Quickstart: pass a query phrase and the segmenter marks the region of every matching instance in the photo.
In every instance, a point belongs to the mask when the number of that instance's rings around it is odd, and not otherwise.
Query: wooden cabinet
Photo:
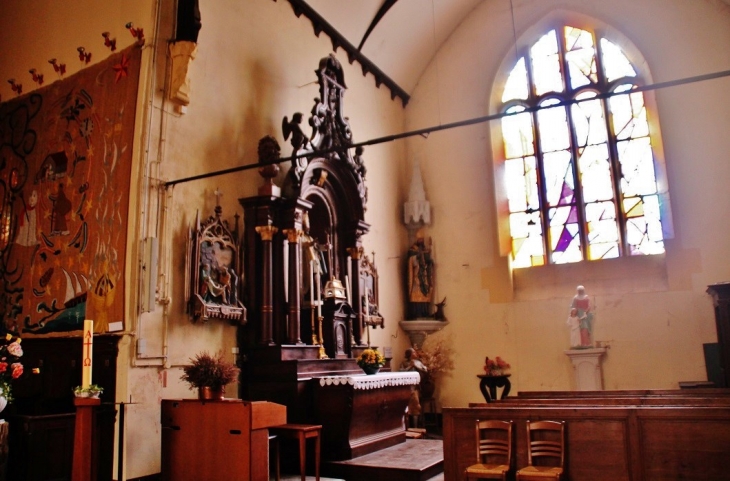
[[[708,286],[707,292],[712,296],[714,305],[716,322],[717,334],[719,347],[720,367],[723,372],[724,385],[719,387],[730,387],[730,283],[722,283]]]
[[[182,400],[163,400],[161,411],[162,439],[162,479],[172,481],[224,481],[228,480],[251,481],[269,481],[268,428],[286,423],[286,406],[268,402],[249,402],[238,400],[231,400],[208,402],[190,399]]]

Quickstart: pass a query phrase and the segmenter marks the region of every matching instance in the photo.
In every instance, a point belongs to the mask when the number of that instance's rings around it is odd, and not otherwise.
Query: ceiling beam
[[[364,35],[358,47],[358,51],[361,51],[366,41],[370,34],[378,23],[384,17],[387,12],[398,0],[385,0],[378,11],[375,16]]]
[[[341,47],[346,53],[350,64],[356,61],[361,65],[361,69],[364,76],[371,73],[375,79],[375,85],[379,88],[381,84],[385,85],[391,92],[391,99],[400,98],[403,108],[409,103],[410,97],[403,88],[402,88],[376,65],[366,57],[351,43],[317,12],[303,0],[288,0],[296,16],[299,17],[303,14],[311,21],[315,34],[318,38],[323,31],[331,40],[334,52]]]

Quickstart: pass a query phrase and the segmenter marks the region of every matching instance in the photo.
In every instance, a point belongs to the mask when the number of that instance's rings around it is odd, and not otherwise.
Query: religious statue
[[[408,252],[408,314],[410,319],[427,318],[431,313],[431,305],[433,300],[434,286],[434,265],[431,253],[431,242],[426,243],[422,233],[418,232],[416,241],[411,247]]]
[[[571,348],[589,348],[593,347],[593,328],[594,314],[591,310],[590,297],[586,294],[584,286],[580,285],[576,289],[576,294],[573,299],[570,308],[568,322],[571,328]]]
[[[399,371],[414,371],[419,373],[422,383],[428,379],[428,369],[419,358],[418,353],[413,347],[406,350],[404,360],[400,363]],[[421,391],[420,384],[418,388],[413,390],[408,405],[408,412],[410,416],[417,416],[421,414],[421,408],[419,392]]]

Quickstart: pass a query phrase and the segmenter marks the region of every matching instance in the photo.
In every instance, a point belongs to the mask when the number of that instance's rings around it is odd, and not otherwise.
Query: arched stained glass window
[[[547,32],[516,62],[509,75],[502,94],[502,112],[510,114],[501,119],[505,159],[504,167],[514,268],[549,264],[559,264],[626,256],[664,253],[664,243],[653,155],[643,93],[631,91],[638,83],[637,72],[620,48],[605,38],[596,39],[590,31],[569,27]]]

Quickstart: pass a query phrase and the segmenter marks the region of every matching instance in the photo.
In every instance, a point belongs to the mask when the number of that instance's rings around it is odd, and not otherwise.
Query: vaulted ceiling
[[[367,59],[381,72],[375,72],[376,84],[384,83],[391,91],[393,97],[399,97],[406,104],[422,73],[444,42],[475,8],[484,2],[492,2],[508,11],[512,8],[512,0],[289,0],[297,15],[302,13],[297,4],[307,6],[349,42],[351,51],[358,50],[365,58],[364,72],[374,73],[367,65]],[[718,2],[730,6],[730,0],[703,0],[709,2]],[[313,21],[315,30],[319,35],[317,22]],[[526,2],[517,0],[516,4],[524,6]],[[352,52],[348,52],[351,62],[353,58]]]
[[[441,45],[478,4],[484,1],[502,1],[508,9],[510,0],[358,0],[354,1],[332,0],[305,0],[307,4],[368,59],[408,94],[412,93],[418,79]],[[291,1],[295,11],[297,2]]]

